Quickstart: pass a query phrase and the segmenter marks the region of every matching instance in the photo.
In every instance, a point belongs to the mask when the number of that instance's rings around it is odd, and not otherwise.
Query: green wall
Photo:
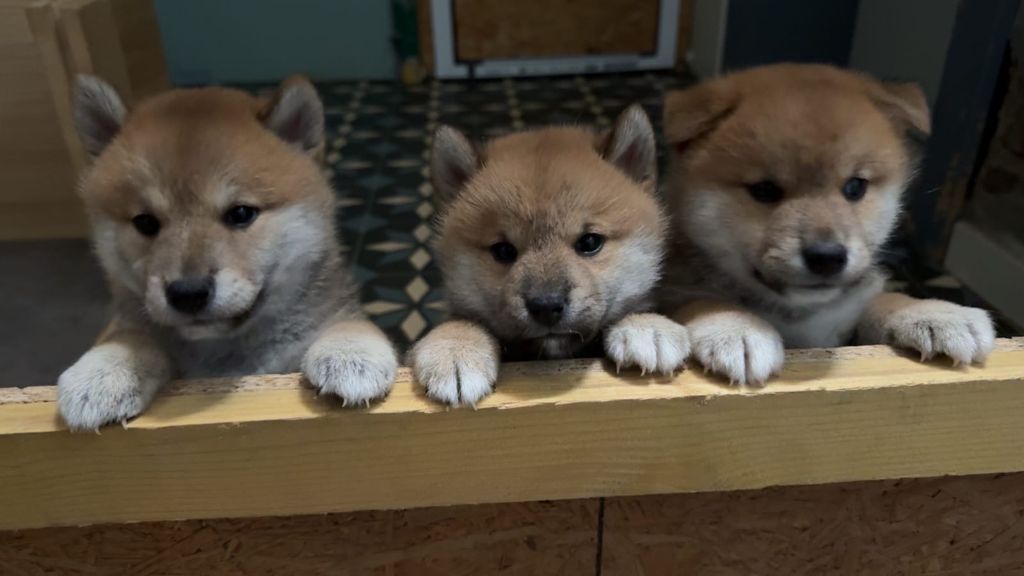
[[[292,73],[302,72],[317,80],[393,78],[397,71],[391,39],[390,2],[383,0],[155,0],[162,36],[172,82],[179,85],[276,81]]]

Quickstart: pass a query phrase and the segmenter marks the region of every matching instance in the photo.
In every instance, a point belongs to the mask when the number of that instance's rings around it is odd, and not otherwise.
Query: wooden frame
[[[674,67],[677,49],[677,40],[680,29],[680,0],[659,0],[659,10],[655,53],[651,54],[619,54],[549,57],[545,58],[537,57],[481,60],[470,65],[458,61],[454,37],[455,26],[452,0],[431,0],[430,5],[431,38],[433,43],[431,59],[435,76],[442,79],[465,78],[489,78],[511,76],[536,76],[566,74],[593,73],[628,70],[668,69]]]
[[[141,417],[120,428],[105,428],[101,434],[69,434],[56,419],[53,387],[0,390],[0,529],[182,519],[270,516],[647,494],[716,491],[882,479],[1024,471],[1024,339],[1001,340],[985,367],[952,368],[940,362],[924,364],[880,346],[791,352],[783,375],[760,392],[731,389],[693,370],[668,379],[611,371],[597,360],[506,365],[497,392],[475,409],[446,410],[423,397],[404,370],[390,398],[368,409],[345,409],[328,399],[319,399],[294,375],[176,383]]]
[[[0,240],[84,237],[87,233],[86,217],[74,190],[77,174],[87,160],[73,127],[70,103],[70,81],[73,73],[95,73],[113,83],[128,103],[169,87],[154,7],[151,0],[0,0],[0,125],[5,129],[0,135]]]

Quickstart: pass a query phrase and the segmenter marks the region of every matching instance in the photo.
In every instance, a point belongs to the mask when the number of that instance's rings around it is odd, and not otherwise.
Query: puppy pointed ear
[[[895,121],[905,127],[911,128],[924,135],[930,135],[931,125],[930,113],[926,97],[919,85],[915,83],[893,82],[883,82],[878,85],[879,89],[872,95],[876,103]]]
[[[324,143],[324,115],[322,103],[314,86],[303,76],[293,76],[282,83],[258,115],[265,126],[281,139],[300,150],[312,153],[316,153]]]
[[[431,176],[435,197],[441,205],[447,204],[455,198],[480,167],[480,157],[472,143],[458,130],[446,125],[441,125],[434,134],[431,151]]]
[[[710,132],[719,123],[735,110],[738,97],[719,82],[712,81],[688,89],[669,92],[665,97],[663,113],[663,129],[666,142],[681,151],[694,140]]]
[[[657,170],[657,156],[654,132],[647,114],[639,104],[633,104],[620,114],[611,130],[601,135],[598,142],[598,149],[602,156],[638,183],[655,183]]]
[[[126,109],[115,89],[109,84],[95,76],[79,74],[74,77],[72,104],[74,123],[80,139],[88,154],[92,157],[96,158],[119,133],[126,115]]]

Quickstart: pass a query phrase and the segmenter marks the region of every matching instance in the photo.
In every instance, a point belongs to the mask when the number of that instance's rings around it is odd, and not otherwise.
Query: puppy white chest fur
[[[884,282],[881,276],[865,279],[863,284],[843,294],[833,302],[820,307],[810,314],[795,320],[775,313],[758,311],[759,315],[769,322],[780,333],[787,348],[814,348],[843,346],[851,343],[852,337],[859,321],[870,302],[882,291]]]

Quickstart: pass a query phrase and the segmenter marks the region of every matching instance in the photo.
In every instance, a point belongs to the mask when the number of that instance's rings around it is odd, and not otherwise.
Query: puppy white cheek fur
[[[444,248],[451,252],[441,263],[445,280],[445,287],[448,299],[454,309],[465,311],[479,318],[485,318],[491,314],[500,295],[491,293],[481,287],[480,280],[487,273],[480,264],[476,256],[467,254],[458,248]]]
[[[316,213],[319,207],[300,204],[285,208],[276,213],[269,213],[261,217],[269,219],[264,225],[275,227],[275,232],[263,234],[266,244],[254,252],[254,268],[259,270],[263,283],[267,285],[266,293],[292,292],[295,277],[306,277],[305,271],[322,260],[324,256],[323,247],[333,246],[335,241],[328,225],[329,221]],[[255,283],[258,278],[253,277],[248,280]]]
[[[693,356],[705,369],[728,379],[730,384],[762,386],[767,379],[781,370],[784,359],[784,345],[780,334],[768,323],[750,313],[734,312],[720,312],[701,317],[687,324]]]
[[[159,388],[170,379],[170,369],[168,360],[158,351],[137,349],[121,343],[113,342],[99,345],[90,350],[60,376],[57,389],[58,408],[64,420],[72,430],[96,430],[102,425],[114,422],[123,422],[137,415],[148,405]]]
[[[208,314],[217,317],[230,317],[239,315],[250,309],[259,293],[262,282],[261,279],[249,280],[236,271],[229,269],[225,269],[218,272],[215,276],[215,283],[214,298],[208,308]]]
[[[654,235],[641,233],[626,239],[618,249],[616,265],[608,267],[609,271],[602,284],[602,294],[608,310],[602,316],[614,318],[630,311],[626,307],[646,297],[651,291],[659,279],[663,254],[662,244]]]
[[[464,321],[451,321],[438,326],[418,342],[411,351],[409,359],[416,379],[430,397],[449,405],[474,405],[491,393],[498,375],[500,359],[500,350],[497,340],[482,327],[473,323]]]
[[[118,238],[118,224],[107,220],[96,220],[93,227],[93,243],[94,249],[109,279],[134,294],[142,295],[146,289],[144,262],[142,258],[132,261],[128,255],[123,253],[123,244]]]
[[[628,315],[608,330],[605,339],[605,350],[608,357],[615,363],[617,368],[624,367],[639,367],[642,373],[650,372],[654,373],[671,374],[684,367],[684,363],[690,353],[690,342],[686,328],[659,314],[645,313]]]
[[[384,335],[374,328],[359,323],[350,330],[336,327],[314,342],[305,355],[302,364],[302,371],[313,386],[323,393],[335,395],[341,398],[345,404],[367,404],[371,401],[386,396],[392,387],[398,365],[397,356],[391,344]]]
[[[676,232],[687,234],[692,241],[715,260],[724,270],[734,277],[745,279],[749,272],[746,268],[747,258],[736,234],[722,231],[735,229],[731,215],[733,210],[726,200],[727,193],[710,190],[689,193],[684,204],[684,221],[680,224],[683,228]]]

